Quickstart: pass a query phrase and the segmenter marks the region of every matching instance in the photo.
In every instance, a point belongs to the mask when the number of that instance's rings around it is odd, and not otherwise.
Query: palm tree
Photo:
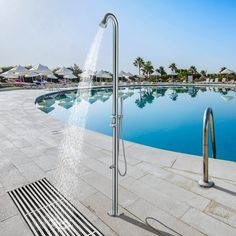
[[[204,70],[203,69],[200,73],[201,75],[205,77],[206,75],[206,71]]]
[[[177,68],[176,64],[174,63],[173,63],[168,67],[171,69],[172,75],[172,80],[173,78],[174,73],[176,73],[178,69]]]
[[[191,66],[189,69],[189,72],[193,75],[197,74],[197,70],[195,66]]]
[[[177,68],[176,64],[174,63],[173,63],[168,67],[172,70],[171,71],[176,73],[178,69]]]
[[[222,67],[219,72],[220,73],[226,69],[228,69],[226,67]]]
[[[75,64],[72,66],[68,68],[71,69],[74,75],[77,76],[77,75],[82,73],[83,72],[77,64]]]
[[[151,74],[154,72],[154,68],[151,62],[152,61],[148,61],[144,63],[142,69],[143,72],[149,79],[150,75]]]
[[[140,73],[142,66],[143,68],[144,62],[144,61],[141,57],[137,57],[134,62],[135,63],[133,63],[135,67],[138,67],[139,71],[139,75],[140,77]]]
[[[157,69],[156,70],[157,72],[161,74],[161,76],[162,76],[167,74],[163,66],[161,66]]]

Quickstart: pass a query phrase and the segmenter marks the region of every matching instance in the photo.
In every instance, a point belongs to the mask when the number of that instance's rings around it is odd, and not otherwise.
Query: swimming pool
[[[164,87],[150,86],[135,86],[133,87],[125,87],[119,89],[119,97],[123,96],[124,110],[123,135],[125,140],[163,149],[180,152],[198,155],[202,155],[202,123],[204,111],[207,107],[211,107],[214,113],[217,150],[217,158],[227,160],[236,161],[236,89],[232,89],[219,87],[191,86]],[[37,107],[43,111],[63,121],[68,122],[72,106],[78,106],[79,110],[82,103],[89,103],[90,105],[85,127],[92,130],[112,136],[112,130],[110,126],[111,116],[112,88],[93,88],[88,99],[76,98],[76,91],[61,92],[58,94],[48,95],[37,100]]]

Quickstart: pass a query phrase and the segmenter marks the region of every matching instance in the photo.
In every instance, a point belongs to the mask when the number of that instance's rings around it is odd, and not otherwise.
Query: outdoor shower
[[[112,170],[112,208],[110,213],[108,213],[112,216],[119,216],[118,209],[118,180],[119,170],[118,166],[119,150],[119,129],[120,125],[119,120],[123,118],[118,114],[118,56],[119,58],[118,51],[118,22],[116,18],[113,14],[109,13],[107,13],[104,17],[100,24],[101,27],[106,28],[107,24],[108,21],[111,20],[113,24],[113,90],[112,113],[112,120],[111,125],[113,130],[112,153],[112,164],[110,167]]]

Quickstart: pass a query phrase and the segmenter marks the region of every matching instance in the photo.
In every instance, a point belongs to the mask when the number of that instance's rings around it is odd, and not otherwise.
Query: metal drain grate
[[[35,236],[75,236],[79,235],[88,236],[103,236],[103,234],[97,229],[60,193],[57,189],[52,186],[48,180],[44,178],[44,179],[35,182],[30,184],[8,192],[17,207]]]

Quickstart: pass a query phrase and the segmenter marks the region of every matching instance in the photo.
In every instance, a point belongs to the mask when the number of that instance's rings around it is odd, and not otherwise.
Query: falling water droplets
[[[64,136],[61,145],[59,153],[60,163],[57,173],[57,179],[59,183],[60,188],[67,191],[72,191],[73,186],[76,185],[73,181],[76,181],[73,176],[75,172],[78,172],[75,162],[79,163],[77,162],[85,157],[83,149],[84,147],[83,145],[85,137],[85,130],[84,130],[89,109],[89,104],[88,100],[91,94],[92,81],[96,67],[98,56],[99,51],[103,36],[104,29],[99,27],[97,31],[96,35],[90,49],[87,55],[84,66],[83,74],[80,84],[79,82],[75,103],[70,110],[70,114],[67,126],[64,131]],[[65,177],[68,180],[70,177],[70,186],[63,184],[66,182],[68,185],[68,181],[64,181]],[[70,169],[68,172],[68,168]]]

